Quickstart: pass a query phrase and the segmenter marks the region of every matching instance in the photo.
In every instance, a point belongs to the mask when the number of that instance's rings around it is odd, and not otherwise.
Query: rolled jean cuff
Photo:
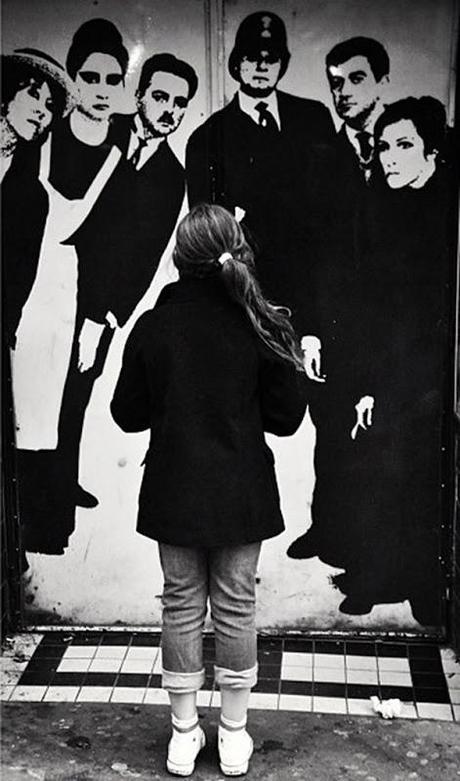
[[[232,688],[252,688],[256,685],[257,681],[258,664],[248,670],[236,671],[214,665],[215,682],[219,687]]]
[[[204,668],[200,671],[188,673],[184,672],[176,672],[163,669],[162,670],[162,687],[172,693],[188,693],[198,691],[203,686],[205,679],[205,672]]]

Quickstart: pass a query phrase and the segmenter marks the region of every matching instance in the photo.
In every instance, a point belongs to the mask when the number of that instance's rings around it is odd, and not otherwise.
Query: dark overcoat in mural
[[[317,476],[312,511],[322,560],[348,570],[335,579],[343,593],[364,595],[369,604],[410,600],[414,616],[425,625],[441,624],[439,597],[441,579],[439,527],[442,473],[442,427],[443,391],[448,363],[449,233],[448,190],[445,171],[440,170],[423,188],[394,191],[375,182],[361,203],[355,260],[355,274],[346,292],[353,303],[354,316],[349,315],[345,342],[329,341],[328,383],[319,390],[311,412],[318,429],[315,463]],[[359,431],[355,441],[350,434],[356,419],[354,406],[364,394],[375,397],[374,424],[366,431]]]
[[[124,325],[149,287],[177,220],[183,199],[185,187],[183,168],[166,141],[162,141],[156,151],[138,171],[128,159],[122,158],[85,223],[68,241],[76,246],[79,266],[78,308],[77,325],[59,423],[59,447],[64,459],[69,463],[75,485],[78,478],[79,448],[85,413],[95,380],[102,372],[114,331],[107,325],[103,331],[93,367],[82,374],[78,368],[78,335],[85,318],[104,324],[108,312],[112,313],[120,327]]]
[[[218,274],[205,279],[184,278],[164,288],[154,309],[144,314],[136,324],[126,344],[121,372],[111,407],[115,421],[126,431],[151,430],[151,442],[147,455],[139,503],[138,532],[171,545],[195,545],[198,538],[204,546],[244,544],[275,536],[284,529],[275,477],[273,455],[263,439],[264,430],[283,436],[294,433],[304,417],[307,402],[305,375],[267,348],[255,333],[240,306],[232,302]]]
[[[276,302],[291,307],[298,333],[307,333],[310,326],[311,267],[321,245],[321,238],[325,229],[325,213],[324,204],[330,184],[331,162],[331,147],[335,133],[329,111],[319,102],[277,91],[281,130],[262,128],[240,109],[238,95],[223,109],[214,114],[192,134],[187,146],[186,173],[190,205],[205,201],[219,203],[233,212],[237,206],[246,212],[243,223],[255,245],[258,277],[267,296]]]

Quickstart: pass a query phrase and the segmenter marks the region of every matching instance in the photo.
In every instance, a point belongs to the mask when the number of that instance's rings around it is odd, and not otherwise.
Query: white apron
[[[42,147],[40,167],[40,179],[49,196],[49,210],[41,247],[36,277],[29,297],[24,307],[17,333],[16,347],[12,355],[12,382],[17,431],[16,444],[20,450],[56,449],[58,440],[58,423],[65,382],[69,366],[76,317],[78,266],[75,247],[62,245],[63,241],[73,234],[86,218],[121,157],[120,149],[113,147],[84,197],[76,200],[69,200],[56,191],[49,183],[51,138]]]

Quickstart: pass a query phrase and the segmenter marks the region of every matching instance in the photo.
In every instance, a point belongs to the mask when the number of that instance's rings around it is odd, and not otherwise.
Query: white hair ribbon
[[[218,258],[218,262],[223,266],[227,260],[233,260],[233,255],[229,252],[225,252]]]

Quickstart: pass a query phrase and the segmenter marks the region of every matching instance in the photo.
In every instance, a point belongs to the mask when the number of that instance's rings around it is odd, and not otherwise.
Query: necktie
[[[138,144],[136,148],[130,159],[130,164],[131,162],[132,167],[136,169],[139,162],[142,150],[147,144],[147,142],[144,138],[138,137]]]
[[[271,112],[267,110],[269,105],[264,101],[260,101],[255,107],[259,114],[259,126],[267,130],[279,132],[279,129],[275,119]]]
[[[360,155],[363,162],[367,164],[371,161],[373,150],[373,148],[370,142],[371,134],[365,131],[362,131],[356,134],[356,138],[358,141],[360,149]]]

